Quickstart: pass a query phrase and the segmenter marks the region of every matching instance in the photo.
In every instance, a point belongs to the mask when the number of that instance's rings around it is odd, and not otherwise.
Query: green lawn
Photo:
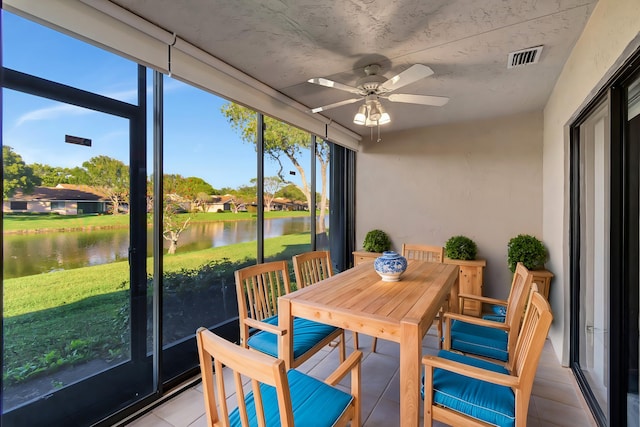
[[[4,337],[5,355],[3,376],[7,384],[16,383],[63,366],[97,358],[118,358],[125,352],[128,344],[122,340],[127,336],[128,314],[128,265],[127,261],[4,280]],[[211,261],[227,259],[233,262],[256,258],[256,242],[246,242],[228,246],[163,256],[163,268],[165,273],[195,270]],[[293,255],[309,250],[310,234],[295,234],[265,240],[265,259],[290,259]],[[152,258],[147,263],[148,274],[152,273]]]

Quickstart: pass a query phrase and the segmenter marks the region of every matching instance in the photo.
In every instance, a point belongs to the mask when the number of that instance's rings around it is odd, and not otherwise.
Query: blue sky
[[[164,163],[165,173],[169,173],[200,177],[216,188],[248,185],[250,179],[256,177],[256,156],[254,146],[241,140],[220,112],[220,107],[228,101],[165,76],[165,108]],[[5,89],[3,93],[3,144],[11,146],[28,163],[44,163],[52,166],[73,167],[97,155],[105,155],[119,159],[128,165],[128,122],[123,119]],[[136,63],[16,16],[2,10],[3,66],[131,103],[136,103]],[[88,147],[64,143],[65,134],[92,139],[92,147]],[[265,176],[276,175],[276,163],[265,158]],[[147,144],[148,154],[148,171],[152,170],[152,143]],[[148,94],[152,93],[150,69],[148,75]],[[152,142],[151,125],[147,137]]]

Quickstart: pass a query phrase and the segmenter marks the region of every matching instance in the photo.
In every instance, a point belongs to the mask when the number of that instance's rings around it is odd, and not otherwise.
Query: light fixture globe
[[[379,102],[378,101],[374,101],[370,103],[369,115],[368,118],[372,121],[373,121],[377,122],[380,118],[382,115],[380,108],[381,107]]]
[[[367,109],[366,103],[360,106],[360,107],[354,118],[353,122],[356,124],[361,125],[365,125],[365,124],[367,117],[366,115]]]

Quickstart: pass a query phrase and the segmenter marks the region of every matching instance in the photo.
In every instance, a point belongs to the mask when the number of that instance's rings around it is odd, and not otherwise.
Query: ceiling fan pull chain
[[[378,136],[377,141],[378,143],[382,141],[382,139],[380,137],[380,125],[378,122],[377,128],[378,132]]]

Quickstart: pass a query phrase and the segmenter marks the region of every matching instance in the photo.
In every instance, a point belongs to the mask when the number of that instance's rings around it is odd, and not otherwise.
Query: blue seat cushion
[[[352,401],[352,396],[323,382],[294,370],[290,370],[287,374],[290,390],[295,426],[332,426]],[[274,387],[262,384],[260,386],[265,414],[266,426],[280,426],[280,419],[276,391]],[[245,397],[250,426],[257,426],[254,396],[250,391]],[[241,426],[240,415],[237,407],[230,415],[230,426]]]
[[[293,327],[293,355],[295,359],[304,354],[320,341],[336,331],[336,327],[305,319],[299,318],[294,318]],[[248,338],[248,346],[254,349],[277,358],[278,356],[278,338],[275,334],[264,331],[260,331]],[[263,322],[278,326],[278,317],[274,316],[263,320]]]
[[[497,328],[482,326],[456,320],[452,322],[451,331],[451,349],[457,350],[464,353],[469,353],[503,361],[508,361],[508,333]]]
[[[491,307],[494,314],[490,314],[486,315],[483,316],[483,319],[488,320],[505,323],[506,313],[506,307],[499,305],[494,305]]]
[[[502,386],[464,376],[441,369],[434,369],[433,378],[434,404],[440,405],[493,425],[504,427],[513,427],[515,423],[515,396],[513,391],[510,387]],[[438,354],[439,357],[499,373],[509,374],[508,370],[503,366],[483,360],[447,351],[442,349]]]

